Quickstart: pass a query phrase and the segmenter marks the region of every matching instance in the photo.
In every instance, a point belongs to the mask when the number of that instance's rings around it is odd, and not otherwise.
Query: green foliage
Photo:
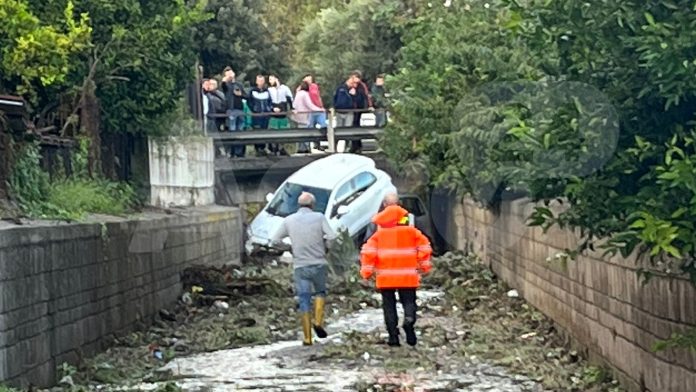
[[[696,329],[691,329],[684,333],[674,333],[670,338],[666,340],[662,340],[655,343],[652,350],[658,352],[662,351],[675,348],[687,348],[695,352],[696,352]]]
[[[191,82],[196,61],[196,52],[193,35],[195,27],[210,16],[203,11],[204,3],[200,1],[171,0],[144,2],[133,0],[112,1],[100,0],[2,0],[0,4],[0,19],[11,22],[0,25],[0,70],[5,80],[0,80],[0,91],[28,95],[36,105],[37,113],[60,110],[70,113],[81,103],[80,95],[94,83],[101,110],[102,128],[114,132],[161,132],[171,124],[169,115],[176,107],[184,89]],[[75,116],[67,116],[67,121],[77,125]],[[48,126],[53,120],[44,119]]]
[[[79,179],[62,181],[54,184],[53,183],[48,202],[64,210],[74,219],[81,219],[88,213],[99,213],[113,215],[123,215],[132,209],[136,197],[131,187],[125,184],[117,183],[104,180],[84,180]]]
[[[195,41],[200,53],[201,63],[207,76],[220,75],[225,66],[230,66],[236,71],[238,81],[247,80],[253,83],[256,74],[278,73],[282,77],[287,71],[287,64],[284,57],[281,53],[281,48],[284,44],[279,45],[271,39],[269,28],[264,22],[264,15],[277,6],[276,2],[269,2],[254,0],[212,0],[207,2],[206,11],[214,15],[211,19],[197,26],[195,33]]]
[[[307,72],[313,72],[316,78],[324,87],[325,99],[331,96],[333,89],[346,79],[349,72],[356,69],[361,70],[366,78],[373,78],[379,73],[389,72],[394,69],[397,51],[401,46],[399,25],[409,12],[402,1],[358,0],[347,4],[322,9],[316,16],[306,24],[295,40],[293,63],[299,76]]]
[[[559,214],[541,205],[532,215],[529,223],[548,227],[554,224],[580,228],[584,240],[578,250],[593,246],[595,238],[613,238],[605,245],[607,252],[627,255],[639,249],[654,260],[678,258],[681,270],[690,274],[696,283],[695,246],[696,191],[694,139],[696,64],[690,60],[696,47],[696,15],[690,7],[682,7],[669,0],[613,2],[531,1],[489,0],[487,7],[475,2],[454,2],[448,7],[437,5],[425,11],[406,31],[397,74],[387,81],[392,88],[394,121],[388,129],[382,146],[395,163],[424,160],[435,183],[458,190],[490,205],[495,205],[504,190],[526,193],[547,204],[556,199],[567,201]]]
[[[10,189],[12,197],[17,200],[20,207],[25,214],[32,218],[51,219],[79,220],[89,213],[99,213],[115,215],[125,214],[135,206],[137,198],[132,188],[128,184],[113,182],[101,178],[91,179],[86,176],[86,153],[88,145],[82,140],[81,151],[76,151],[73,166],[76,171],[73,177],[50,180],[48,174],[41,169],[39,163],[40,158],[38,144],[29,144],[22,148],[17,161],[10,176]]]
[[[16,200],[22,210],[30,215],[34,212],[40,211],[42,204],[47,201],[50,190],[50,182],[48,174],[42,170],[39,164],[40,160],[39,148],[38,144],[27,144],[21,148],[17,155],[17,159],[14,164],[12,172],[9,177],[9,186],[12,197]]]
[[[196,57],[193,36],[196,26],[210,16],[203,11],[203,2],[195,1],[188,5],[182,0],[150,1],[125,0],[116,2],[103,0],[75,0],[75,8],[90,15],[94,27],[93,40],[94,49],[91,57],[84,59],[81,71],[75,76],[76,84],[89,74],[92,65],[96,64],[94,76],[97,86],[97,96],[101,102],[103,128],[113,132],[125,132],[161,133],[170,127],[169,114],[177,108],[182,92],[192,79]]]
[[[0,74],[15,87],[17,92],[33,99],[39,86],[48,86],[65,82],[69,73],[75,69],[75,56],[81,53],[88,47],[91,31],[88,15],[83,13],[76,16],[73,3],[68,0],[61,9],[55,9],[62,18],[54,23],[47,23],[39,19],[27,0],[0,0],[0,18],[3,22],[0,26]]]

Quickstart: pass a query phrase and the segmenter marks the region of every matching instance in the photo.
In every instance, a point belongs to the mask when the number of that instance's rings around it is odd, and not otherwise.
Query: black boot
[[[406,341],[409,346],[415,346],[417,343],[417,338],[414,327],[412,324],[406,325],[406,323],[403,327],[406,337]]]
[[[404,318],[403,327],[406,337],[406,341],[408,345],[413,346],[417,345],[417,338],[414,327],[416,320],[417,305],[416,302],[416,289],[399,289],[399,299],[404,309]]]
[[[388,346],[394,347],[398,347],[400,346],[399,337],[398,333],[394,335],[390,335],[387,342]]]

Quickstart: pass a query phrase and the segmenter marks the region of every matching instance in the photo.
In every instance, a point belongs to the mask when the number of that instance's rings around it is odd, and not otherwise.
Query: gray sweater
[[[286,237],[290,238],[292,246],[293,262],[295,268],[311,265],[320,264],[326,264],[326,249],[336,237],[336,235],[323,214],[313,211],[309,208],[305,207],[301,207],[297,212],[289,216],[285,219],[278,232],[273,237],[272,242],[277,243]]]

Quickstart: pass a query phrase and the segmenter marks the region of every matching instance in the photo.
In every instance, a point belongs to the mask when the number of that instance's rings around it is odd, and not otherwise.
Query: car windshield
[[[331,191],[325,189],[291,183],[285,183],[281,189],[279,189],[277,193],[267,208],[268,213],[276,216],[285,217],[296,212],[299,208],[298,202],[298,198],[302,192],[308,192],[313,194],[316,200],[314,211],[325,213]]]

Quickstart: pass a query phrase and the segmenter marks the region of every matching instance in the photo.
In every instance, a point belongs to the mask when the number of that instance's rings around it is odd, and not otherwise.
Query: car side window
[[[376,177],[372,173],[364,172],[359,174],[353,179],[354,187],[355,191],[363,191],[370,187],[370,186],[376,182]]]
[[[349,197],[353,188],[352,185],[352,180],[350,180],[343,184],[336,192],[335,201],[339,203],[346,199],[348,197]]]

